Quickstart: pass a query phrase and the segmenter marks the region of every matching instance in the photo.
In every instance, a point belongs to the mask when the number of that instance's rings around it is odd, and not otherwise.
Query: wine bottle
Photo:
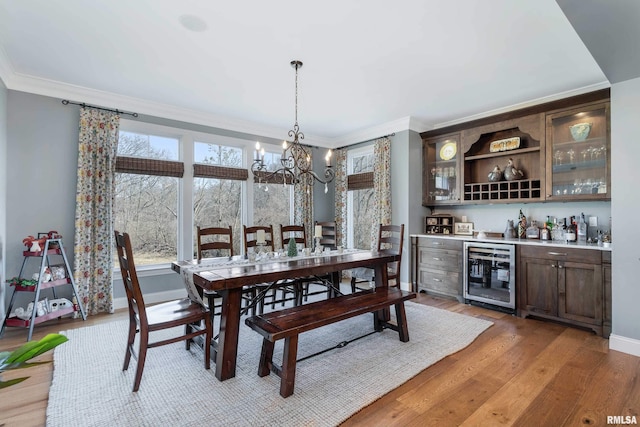
[[[577,226],[577,239],[578,243],[586,243],[587,241],[587,236],[588,232],[587,223],[586,224],[584,213],[581,213],[579,222]]]
[[[576,233],[577,232],[576,228],[575,217],[571,216],[569,222],[565,236],[566,241],[569,242],[575,242],[577,238]]]

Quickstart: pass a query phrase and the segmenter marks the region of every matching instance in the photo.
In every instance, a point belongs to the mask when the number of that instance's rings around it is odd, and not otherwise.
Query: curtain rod
[[[363,141],[358,142],[358,143],[346,145],[345,146],[337,147],[337,149],[342,149],[353,145],[360,144],[376,140],[382,138],[387,138],[391,136],[395,136],[395,132],[392,132],[392,133],[384,135],[378,137]]]
[[[69,104],[76,105],[80,106],[84,108],[89,108],[101,110],[106,111],[113,112],[117,114],[123,114],[130,115],[134,117],[138,117],[138,113],[132,112],[127,112],[121,111],[117,109],[111,109],[95,106],[90,105],[83,103],[79,103],[71,102],[67,100],[62,100],[62,104],[67,105]]]

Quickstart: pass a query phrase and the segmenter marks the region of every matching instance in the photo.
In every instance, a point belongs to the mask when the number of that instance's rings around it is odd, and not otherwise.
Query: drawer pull
[[[558,265],[559,270],[560,269],[563,269],[565,267],[562,265]]]
[[[440,242],[432,242],[433,247],[434,246],[439,246],[443,244]]]
[[[442,261],[442,258],[437,257],[433,257],[433,260],[436,261]]]
[[[436,278],[431,279],[435,282],[442,282],[442,280],[437,278]]]
[[[567,253],[553,252],[548,252],[549,255],[554,256],[567,256]]]

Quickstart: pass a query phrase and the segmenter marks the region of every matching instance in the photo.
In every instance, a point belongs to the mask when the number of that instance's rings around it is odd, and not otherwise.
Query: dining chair
[[[258,252],[262,250],[269,252],[275,251],[273,225],[261,226],[249,226],[243,225],[243,232],[245,255],[248,256],[250,251]],[[262,313],[264,309],[264,299],[268,297],[271,300],[272,306],[275,305],[277,284],[263,283],[251,287],[247,293],[247,301],[250,305],[253,316],[256,312]],[[264,242],[260,243],[258,241],[259,232],[264,233]]]
[[[167,302],[147,307],[144,302],[136,271],[129,234],[114,231],[119,263],[128,303],[129,319],[129,327],[123,371],[128,369],[131,356],[137,360],[137,365],[133,388],[133,393],[139,390],[148,349],[185,340],[187,351],[195,337],[204,335],[204,363],[205,369],[210,369],[210,351],[213,332],[211,315],[207,308],[186,298]],[[150,341],[150,333],[175,327],[184,326],[184,334],[176,335],[157,341]],[[133,347],[138,333],[139,337],[138,351]],[[204,327],[199,326],[204,323]]]
[[[399,260],[387,264],[387,275],[389,286],[396,287],[400,287],[400,267],[403,247],[404,235],[404,224],[398,225],[384,225],[380,224],[379,227],[377,250],[382,251],[384,250],[399,254]],[[370,282],[375,279],[373,269],[365,268],[357,268],[352,270],[351,287],[352,292],[356,292],[358,283]],[[393,281],[393,285],[389,284]]]
[[[322,236],[320,239],[320,243],[323,247],[328,246],[333,250],[337,248],[337,230],[335,221],[328,221],[322,222],[317,220],[315,223],[316,226],[322,226]]]
[[[198,225],[197,230],[197,259],[200,260],[203,258],[203,252],[212,257],[223,256],[233,257],[233,238],[232,227],[208,227],[202,228]]]
[[[319,243],[323,248],[327,247],[332,250],[337,249],[337,227],[335,221],[315,221],[315,226],[321,226],[321,235]],[[317,291],[310,294],[308,293],[308,289],[306,289],[303,297],[306,302],[308,295],[320,294],[325,291]],[[331,283],[331,276],[329,275],[323,277],[322,284]],[[342,271],[336,273],[338,280],[342,278]],[[340,285],[332,285],[336,287]]]
[[[288,248],[288,244],[291,238],[293,238],[296,244],[302,246],[302,248],[308,247],[307,244],[306,231],[304,225],[284,225],[280,224],[280,234],[282,245],[282,247],[286,252]]]
[[[196,233],[196,252],[198,261],[209,256],[213,257],[226,256],[233,257],[233,238],[232,227],[203,227],[197,226]],[[216,300],[221,301],[221,295],[214,291],[202,291],[207,300],[209,308],[214,315],[220,314],[221,306],[221,302],[216,304]]]
[[[292,299],[287,294],[293,294],[294,303],[297,305],[301,304],[303,296],[308,297],[309,283],[313,281],[316,278],[298,278],[294,281],[290,281],[281,288],[282,292],[282,296],[280,301],[283,306],[287,301]],[[288,243],[292,237],[297,245],[303,248],[309,247],[307,240],[305,227],[302,225],[284,225],[280,224],[280,235],[283,249],[287,252],[288,248]]]

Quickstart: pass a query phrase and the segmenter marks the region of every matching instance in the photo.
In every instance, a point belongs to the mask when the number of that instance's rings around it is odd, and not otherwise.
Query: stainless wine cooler
[[[511,244],[464,242],[464,299],[470,303],[477,303],[503,309],[510,312],[515,312],[515,246]]]

